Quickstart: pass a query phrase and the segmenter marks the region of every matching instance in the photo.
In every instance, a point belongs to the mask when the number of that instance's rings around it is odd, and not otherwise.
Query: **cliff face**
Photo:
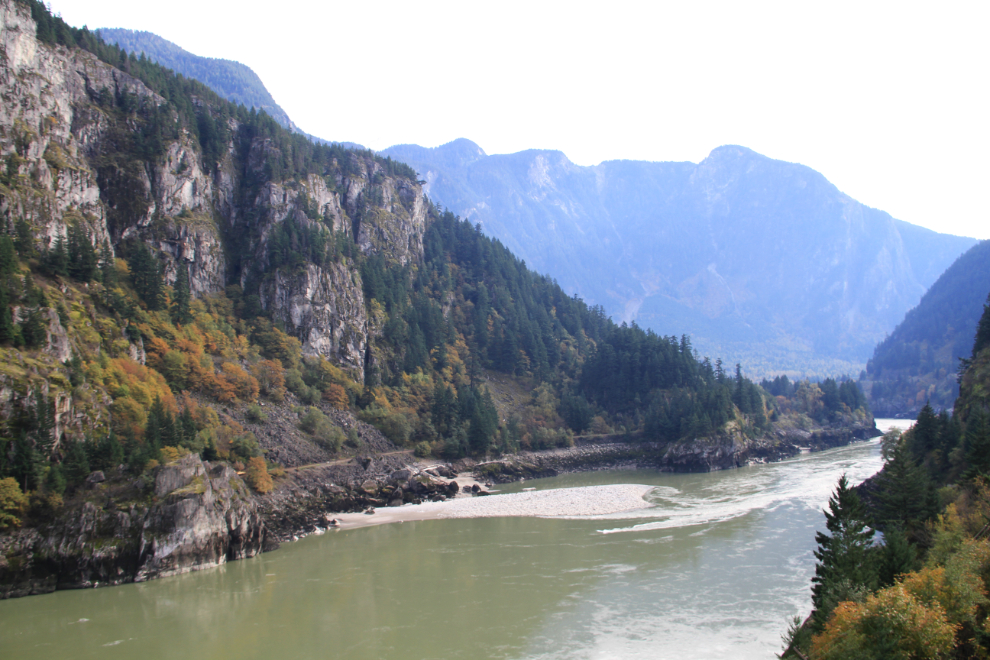
[[[192,456],[156,469],[152,483],[139,480],[133,485],[109,490],[95,483],[90,498],[74,516],[60,516],[51,523],[0,537],[0,598],[23,596],[63,589],[138,582],[220,565],[229,560],[251,557],[263,550],[267,531],[245,484],[229,466],[207,464]]]
[[[158,154],[142,158],[137,135],[158,129],[146,116],[166,125],[178,121],[174,109],[139,80],[84,51],[39,43],[29,9],[11,0],[0,0],[0,96],[0,153],[10,174],[0,186],[0,213],[10,232],[16,219],[26,218],[41,250],[47,249],[75,223],[81,223],[97,249],[107,243],[116,250],[129,241],[143,241],[154,247],[163,262],[166,284],[173,284],[180,268],[188,270],[191,291],[197,296],[222,291],[228,283],[257,284],[262,305],[303,342],[305,353],[340,361],[363,376],[368,337],[374,332],[365,319],[360,276],[352,261],[293,268],[268,268],[268,238],[286,221],[347,235],[364,254],[380,254],[390,261],[406,264],[421,259],[427,207],[419,184],[389,175],[369,153],[346,152],[333,172],[285,179],[272,172],[271,163],[287,157],[267,136],[245,134],[238,122],[213,111],[205,99],[194,99],[214,116],[227,140],[210,163],[186,128],[165,136]]]

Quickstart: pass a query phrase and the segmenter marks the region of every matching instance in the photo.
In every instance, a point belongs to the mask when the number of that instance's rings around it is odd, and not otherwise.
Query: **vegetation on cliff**
[[[990,306],[986,304],[972,352],[961,376],[960,395],[953,413],[936,413],[929,404],[923,407],[915,425],[905,433],[891,432],[883,437],[884,469],[861,489],[862,499],[842,478],[826,513],[828,534],[818,534],[817,565],[813,589],[814,612],[802,627],[798,620],[790,632],[785,657],[808,657],[813,659],[875,657],[950,658],[986,657],[990,649],[990,601],[987,590],[990,568],[990,412]],[[871,543],[874,528],[883,532],[883,543]]]

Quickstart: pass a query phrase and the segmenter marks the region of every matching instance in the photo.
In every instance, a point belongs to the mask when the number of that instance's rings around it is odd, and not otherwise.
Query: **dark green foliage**
[[[595,412],[584,397],[579,395],[571,395],[565,393],[561,399],[560,413],[563,418],[571,429],[576,433],[581,433],[587,429],[590,425]]]
[[[904,531],[917,527],[936,513],[932,508],[929,498],[929,481],[925,472],[915,464],[912,454],[907,447],[900,445],[893,450],[892,454],[877,479],[877,504],[875,519],[886,528],[892,525]]]
[[[986,411],[978,409],[971,413],[967,422],[964,437],[965,446],[967,450],[966,455],[967,469],[963,476],[968,479],[980,476],[990,479],[990,422]]]
[[[0,276],[7,276],[12,275],[18,270],[18,261],[17,252],[12,238],[7,235],[0,235]]]
[[[11,308],[6,289],[6,287],[0,286],[0,344],[7,344],[13,342],[18,333],[14,322]]]
[[[916,547],[910,542],[902,529],[897,526],[892,526],[884,533],[884,544],[880,553],[878,571],[878,586],[882,588],[894,584],[896,578],[902,574],[917,570],[921,565]]]
[[[979,321],[971,355],[974,359],[980,351],[990,346],[990,294],[988,294],[987,301],[984,305],[982,314]]]
[[[100,252],[99,268],[100,276],[103,284],[108,290],[118,284],[115,260],[109,242],[104,242]]]
[[[867,515],[858,495],[850,486],[844,473],[839,480],[825,512],[828,534],[816,532],[818,548],[814,553],[817,560],[812,590],[812,598],[816,613],[816,620],[823,624],[836,604],[842,600],[846,600],[858,590],[870,590],[876,587],[877,574],[871,547],[874,531],[866,524]]]
[[[49,466],[44,480],[44,487],[47,492],[61,495],[66,490],[67,482],[65,472],[61,464],[56,463]]]
[[[128,258],[128,262],[132,286],[139,297],[147,306],[149,310],[160,310],[164,303],[163,278],[162,269],[157,259],[144,243],[139,243],[133,245]]]
[[[23,340],[24,345],[28,348],[37,348],[42,346],[47,339],[47,330],[40,307],[33,307],[21,312],[25,315],[20,325],[20,334]]]
[[[124,462],[125,455],[124,448],[112,430],[107,436],[105,436],[98,441],[87,445],[88,464],[92,469],[106,471],[116,468]]]
[[[75,223],[68,228],[68,274],[78,281],[87,282],[93,279],[98,271],[98,262],[97,255],[89,236],[80,223]]]
[[[30,225],[23,217],[19,217],[15,222],[15,232],[14,243],[17,254],[22,258],[26,259],[34,256],[34,237]]]
[[[192,316],[190,308],[191,295],[189,282],[188,269],[185,263],[180,261],[177,265],[177,272],[176,281],[173,289],[172,318],[174,322],[181,324],[187,324],[192,321]]]
[[[69,255],[64,237],[59,235],[54,242],[45,253],[42,262],[43,270],[49,274],[62,277],[69,277]]]
[[[63,448],[64,457],[63,462],[65,477],[70,485],[78,485],[82,483],[90,473],[90,463],[86,448],[82,442],[77,442],[68,441]]]

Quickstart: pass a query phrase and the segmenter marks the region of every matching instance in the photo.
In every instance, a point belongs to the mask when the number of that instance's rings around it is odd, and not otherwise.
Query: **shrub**
[[[414,455],[420,458],[424,458],[430,455],[432,451],[431,445],[427,442],[423,441],[416,445],[414,451]]]
[[[259,405],[253,404],[248,407],[246,411],[246,417],[248,421],[257,424],[263,423],[267,420],[267,416]]]
[[[245,460],[255,457],[260,457],[262,453],[259,443],[253,433],[245,433],[234,438],[231,444],[230,453]]]
[[[257,381],[262,394],[275,401],[283,401],[286,391],[286,385],[285,372],[280,361],[276,360],[261,360],[251,368],[251,373]]]
[[[16,480],[12,476],[0,480],[0,530],[20,526],[23,513],[27,505],[27,498],[22,492]]]
[[[328,404],[337,409],[345,410],[350,406],[350,401],[344,388],[339,384],[331,383],[323,393],[323,398]]]
[[[309,407],[301,418],[299,425],[302,430],[312,435],[320,446],[334,452],[339,451],[344,441],[344,432],[338,427],[321,411],[314,407]]]
[[[265,462],[261,457],[254,456],[248,460],[246,471],[246,479],[250,487],[260,494],[265,494],[273,489],[273,483]]]

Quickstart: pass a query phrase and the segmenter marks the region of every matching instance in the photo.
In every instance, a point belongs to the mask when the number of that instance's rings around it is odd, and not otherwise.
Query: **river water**
[[[421,521],[337,531],[288,544],[277,551],[215,569],[146,583],[94,590],[70,591],[0,602],[0,657],[26,660],[37,658],[249,658],[438,659],[774,658],[789,618],[809,613],[815,530],[824,530],[823,508],[840,473],[857,483],[876,472],[881,464],[877,439],[777,463],[706,474],[661,474],[650,471],[619,471],[570,475],[503,486],[501,492],[620,483],[654,485],[646,499],[655,507],[637,512],[590,519],[495,518]],[[883,430],[893,421],[877,420]]]

